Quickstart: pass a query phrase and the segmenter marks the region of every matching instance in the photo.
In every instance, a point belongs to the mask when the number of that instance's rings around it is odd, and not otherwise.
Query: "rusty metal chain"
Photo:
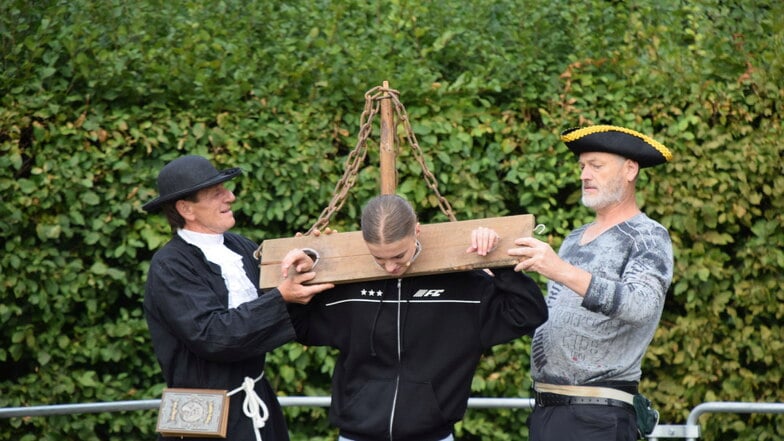
[[[411,147],[417,161],[421,168],[427,184],[435,194],[441,211],[448,217],[450,221],[456,221],[451,205],[446,198],[442,196],[438,188],[438,184],[435,177],[426,165],[424,153],[419,145],[410,123],[407,113],[403,104],[399,101],[397,90],[394,94],[389,93],[392,100],[398,117],[404,126],[408,142]]]
[[[345,202],[349,191],[356,182],[360,168],[367,154],[367,141],[372,133],[372,123],[374,118],[380,111],[380,100],[388,99],[392,100],[398,120],[403,123],[406,133],[406,139],[413,150],[414,155],[422,170],[428,186],[436,195],[440,209],[451,221],[457,221],[450,204],[439,192],[437,181],[426,165],[424,155],[414,134],[405,108],[399,99],[399,91],[381,86],[378,86],[366,91],[364,108],[360,118],[360,127],[357,143],[347,158],[344,174],[336,185],[332,199],[314,224],[304,235],[308,235],[317,229],[323,229],[327,226],[332,215],[340,210]]]
[[[344,204],[350,188],[355,184],[361,164],[363,163],[367,153],[367,140],[372,132],[372,127],[371,123],[374,116],[380,111],[380,105],[375,95],[371,95],[374,89],[365,93],[365,102],[363,111],[360,117],[360,127],[357,143],[346,159],[344,174],[337,183],[331,200],[327,207],[323,210],[315,224],[304,235],[310,235],[315,229],[322,229],[328,225],[330,219],[333,214],[340,210]]]

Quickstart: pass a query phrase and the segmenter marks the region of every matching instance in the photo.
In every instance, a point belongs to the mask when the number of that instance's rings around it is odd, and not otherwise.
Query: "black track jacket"
[[[530,277],[507,269],[495,269],[495,278],[482,270],[345,284],[319,294],[307,305],[289,305],[298,341],[304,344],[330,346],[339,349],[340,354],[333,373],[330,422],[340,428],[342,435],[358,441],[407,440],[425,441],[441,439],[451,433],[453,426],[465,413],[473,375],[483,352],[492,346],[528,335],[547,319],[547,309],[541,290]]]

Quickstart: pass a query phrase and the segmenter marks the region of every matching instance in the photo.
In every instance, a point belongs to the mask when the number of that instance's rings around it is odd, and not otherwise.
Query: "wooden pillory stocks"
[[[420,241],[423,250],[403,277],[486,268],[514,266],[518,260],[506,254],[507,250],[514,247],[515,238],[533,235],[535,217],[530,214],[460,221],[456,220],[449,204],[439,193],[436,180],[427,168],[424,157],[411,128],[405,109],[398,99],[398,92],[388,88],[388,82],[384,81],[383,86],[372,89],[365,94],[365,108],[362,115],[358,144],[347,160],[344,175],[338,183],[331,202],[311,229],[303,236],[264,240],[255,255],[260,259],[260,288],[266,289],[278,286],[281,282],[281,261],[292,248],[310,248],[319,254],[316,276],[310,283],[341,283],[389,278],[389,274],[376,264],[365,244],[360,231],[316,235],[310,235],[314,230],[325,228],[331,215],[340,209],[366,155],[366,142],[372,130],[372,120],[375,113],[380,113],[380,194],[395,194],[397,183],[396,154],[395,144],[396,126],[394,122],[393,107],[406,129],[407,139],[422,170],[429,187],[434,191],[441,209],[452,222],[421,225]],[[477,227],[489,227],[500,235],[499,245],[485,257],[465,251],[470,245],[470,232]]]

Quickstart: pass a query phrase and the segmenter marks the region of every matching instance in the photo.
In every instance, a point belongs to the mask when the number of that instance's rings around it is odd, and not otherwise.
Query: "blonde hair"
[[[414,235],[416,231],[417,217],[410,203],[400,196],[394,195],[381,195],[375,197],[368,202],[363,209],[361,219],[361,229],[363,238],[367,243],[378,244],[392,243]]]

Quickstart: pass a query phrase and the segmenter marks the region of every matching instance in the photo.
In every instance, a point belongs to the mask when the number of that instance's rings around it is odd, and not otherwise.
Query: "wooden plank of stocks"
[[[508,267],[517,264],[517,259],[507,254],[507,250],[515,247],[514,239],[531,236],[534,228],[534,215],[519,215],[421,225],[420,242],[423,250],[403,277],[449,272],[454,272],[480,268]],[[343,283],[390,278],[389,274],[378,265],[370,254],[359,231],[349,232],[264,240],[261,245],[260,284],[262,290],[278,286],[282,280],[280,264],[285,255],[293,248],[310,248],[318,251],[320,259],[316,268],[316,276],[310,283]],[[496,231],[500,237],[499,245],[486,256],[464,252],[470,245],[471,231],[479,227],[487,227]]]

